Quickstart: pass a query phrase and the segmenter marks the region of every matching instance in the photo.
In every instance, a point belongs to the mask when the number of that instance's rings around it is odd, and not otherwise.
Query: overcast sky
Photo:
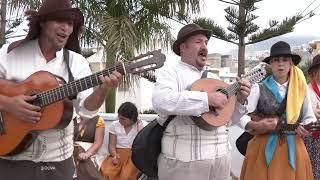
[[[277,20],[281,22],[285,18],[294,15],[298,12],[302,12],[313,0],[264,0],[255,4],[260,9],[258,9],[252,13],[260,17],[255,20],[256,24],[262,29],[268,27],[269,20],[273,19]],[[229,25],[225,18],[225,14],[224,10],[228,5],[224,3],[220,2],[216,0],[205,0],[205,3],[202,7],[201,14],[197,15],[197,16],[201,17],[205,16],[211,18],[218,24],[226,28]],[[315,12],[317,15],[295,26],[295,31],[284,36],[292,36],[311,35],[320,36],[320,30],[316,28],[317,25],[320,21],[320,7]],[[232,49],[236,49],[238,47],[230,43],[227,43],[218,39],[212,38],[209,42],[209,48],[208,46],[209,53],[224,53],[228,52]],[[172,25],[174,36],[176,37],[178,32],[182,25],[177,23],[173,23]],[[317,7],[320,3],[320,0],[318,0],[310,6],[307,11]],[[173,53],[168,51],[168,56],[172,57]]]
[[[258,9],[252,13],[259,16],[254,22],[262,29],[268,27],[268,23],[270,19],[274,19],[281,22],[285,18],[294,15],[298,12],[302,11],[311,3],[315,1],[307,10],[311,10],[315,8],[320,4],[320,0],[264,0],[255,4],[260,9]],[[225,28],[229,25],[225,18],[225,14],[224,9],[229,5],[217,0],[204,0],[204,4],[201,8],[201,12],[197,17],[208,17],[214,20],[218,24]],[[284,35],[285,36],[292,36],[311,35],[320,36],[320,30],[315,27],[319,26],[320,18],[320,7],[315,11],[316,15],[315,16],[295,26],[294,32]],[[234,45],[215,38],[211,38],[208,47],[209,53],[226,53],[233,49],[238,47]],[[177,23],[172,23],[173,34],[176,38],[178,32],[182,26],[181,24]],[[171,49],[163,49],[169,58],[179,59],[179,57],[174,55]]]

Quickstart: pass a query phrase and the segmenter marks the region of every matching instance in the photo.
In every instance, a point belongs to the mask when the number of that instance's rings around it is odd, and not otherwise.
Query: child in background
[[[101,116],[96,116],[90,119],[86,119],[82,117],[78,116],[78,117],[74,119],[74,151],[73,155],[74,157],[76,168],[76,177],[74,177],[74,180],[103,180],[103,178],[99,172],[99,167],[98,160],[96,155],[103,143],[105,128],[104,120]]]
[[[131,148],[133,141],[137,134],[144,126],[142,122],[138,117],[138,112],[137,108],[133,103],[129,102],[125,102],[119,107],[118,112],[118,120],[113,122],[110,126],[109,131],[109,143],[108,145],[109,155],[103,162],[100,170],[104,177],[108,180],[135,180],[139,173],[138,169],[134,165],[131,160]]]

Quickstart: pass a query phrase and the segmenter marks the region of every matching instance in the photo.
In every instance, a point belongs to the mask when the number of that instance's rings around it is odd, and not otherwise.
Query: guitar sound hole
[[[229,95],[227,91],[223,89],[217,89],[217,92],[220,92],[226,95],[227,97],[228,99],[229,97]]]
[[[37,98],[29,102],[27,102],[36,106],[40,106],[41,107],[42,106],[42,102],[40,98],[39,97],[35,97]]]
[[[40,95],[39,97],[39,92],[41,91],[37,91],[34,90],[30,91],[25,95],[33,96],[36,96],[36,98],[32,100],[28,101],[27,102],[33,105],[42,107],[43,105],[42,100]]]

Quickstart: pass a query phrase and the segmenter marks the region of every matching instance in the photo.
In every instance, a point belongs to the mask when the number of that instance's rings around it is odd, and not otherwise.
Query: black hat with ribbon
[[[263,62],[270,64],[270,59],[274,57],[284,56],[288,56],[292,58],[293,63],[296,65],[301,61],[301,57],[299,55],[291,53],[291,49],[289,44],[283,41],[280,41],[272,45],[270,52],[270,56],[264,59]]]

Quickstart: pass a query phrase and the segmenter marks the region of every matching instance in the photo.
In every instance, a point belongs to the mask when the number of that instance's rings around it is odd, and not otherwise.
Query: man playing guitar
[[[0,51],[0,78],[4,80],[8,80],[16,82],[20,82],[24,80],[32,74],[39,71],[47,71],[68,81],[72,80],[71,75],[76,80],[92,74],[85,58],[79,54],[80,50],[78,37],[80,30],[84,23],[84,16],[78,8],[72,8],[69,0],[45,0],[38,11],[28,11],[29,31],[25,39],[2,47]],[[20,179],[37,180],[50,179],[55,180],[59,179],[66,180],[72,179],[74,172],[74,164],[72,159],[73,147],[73,123],[69,123],[65,127],[45,130],[33,133],[37,136],[28,147],[19,154],[0,157],[0,163],[1,179],[16,180]],[[16,118],[27,126],[37,125],[45,120],[43,116],[46,114],[46,110],[42,110],[39,105],[28,103],[39,99],[31,94],[29,95],[22,94],[13,96],[7,96],[0,93],[0,110],[2,115],[12,119]],[[98,77],[101,84],[98,88],[85,90],[77,94],[73,102],[79,114],[88,118],[95,116],[99,108],[104,101],[107,93],[110,89],[118,86],[121,78],[121,74],[115,71],[109,76],[102,76]],[[14,122],[1,122],[2,130],[0,136],[10,132],[6,132],[6,124]],[[65,56],[69,56],[69,63],[65,62]],[[4,147],[5,145],[2,141],[0,146]],[[67,55],[63,53],[65,47]],[[50,116],[45,119],[51,121]],[[61,110],[57,109],[57,114]],[[43,77],[40,81],[47,77]],[[3,86],[1,90],[5,90]]]
[[[179,31],[177,39],[173,45],[173,51],[182,58],[175,66],[165,68],[158,74],[156,84],[154,89],[152,102],[155,110],[157,111],[160,117],[159,122],[161,125],[171,115],[177,115],[169,124],[163,134],[162,141],[162,148],[160,156],[158,160],[158,175],[160,180],[170,180],[174,179],[193,180],[203,180],[207,179],[222,180],[229,179],[231,165],[230,156],[231,150],[228,138],[228,128],[225,124],[210,131],[203,130],[195,124],[190,116],[198,116],[205,112],[209,112],[211,107],[218,109],[223,109],[228,102],[227,96],[221,92],[213,91],[209,92],[197,91],[190,91],[190,87],[196,80],[200,79],[207,61],[208,50],[207,45],[211,32],[195,24],[188,24]],[[246,108],[242,105],[249,94],[251,85],[248,81],[244,80],[240,82],[240,90],[237,94],[237,100],[233,118],[231,119],[238,120],[246,112]]]

